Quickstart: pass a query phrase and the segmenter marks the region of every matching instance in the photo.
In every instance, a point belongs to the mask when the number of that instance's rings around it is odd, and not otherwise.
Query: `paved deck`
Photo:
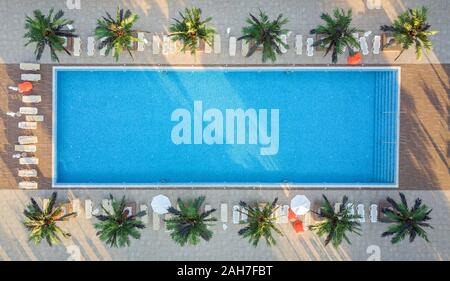
[[[370,246],[380,247],[380,260],[450,260],[450,240],[448,234],[450,230],[450,191],[407,191],[406,195],[410,203],[417,197],[423,198],[424,203],[433,208],[431,223],[434,229],[428,231],[431,244],[418,239],[411,245],[407,240],[393,247],[388,239],[379,237],[388,225],[381,223],[364,222],[362,236],[350,235],[352,245],[344,244],[336,250],[331,245],[325,248],[322,239],[308,231],[300,235],[295,235],[289,224],[280,226],[284,236],[277,238],[277,246],[269,248],[263,243],[256,248],[252,247],[248,242],[237,235],[240,226],[231,224],[231,207],[242,199],[251,202],[271,201],[277,195],[281,204],[289,204],[292,197],[299,193],[304,194],[313,202],[320,200],[321,192],[313,191],[262,191],[254,190],[240,191],[232,190],[196,191],[188,192],[180,190],[164,191],[142,190],[113,191],[113,195],[119,198],[123,195],[139,204],[149,204],[153,196],[162,193],[167,195],[173,203],[179,195],[186,199],[191,196],[206,195],[206,202],[219,209],[221,203],[227,203],[229,208],[228,228],[223,230],[221,222],[212,227],[214,235],[210,242],[200,244],[194,247],[188,246],[182,248],[176,245],[162,227],[159,231],[152,230],[151,217],[149,227],[143,230],[141,240],[132,241],[131,247],[122,249],[110,249],[97,239],[93,225],[97,219],[86,220],[83,211],[78,218],[61,224],[64,229],[72,233],[72,238],[64,241],[63,245],[55,246],[51,248],[43,242],[39,247],[27,241],[27,233],[21,223],[23,209],[29,200],[29,196],[35,197],[39,202],[50,195],[50,191],[25,192],[16,190],[0,190],[0,260],[67,260],[75,245],[79,248],[82,260],[307,260],[367,260],[374,255]],[[366,217],[369,204],[383,200],[388,196],[398,198],[397,191],[353,191],[346,193],[352,202],[366,204]],[[90,191],[82,190],[59,192],[60,203],[68,198],[91,199],[94,203],[94,208],[98,207],[102,199],[106,198],[108,193],[101,190]],[[339,202],[346,191],[327,191],[326,194],[332,202]],[[221,217],[218,211],[214,216]]]

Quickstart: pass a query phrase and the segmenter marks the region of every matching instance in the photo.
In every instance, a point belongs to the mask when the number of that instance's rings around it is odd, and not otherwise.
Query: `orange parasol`
[[[297,220],[293,223],[293,227],[296,233],[299,233],[304,232],[303,223],[301,222],[303,221]]]
[[[356,53],[352,56],[348,56],[347,62],[352,65],[359,64],[361,62],[362,58],[361,54],[362,53],[358,52]]]
[[[297,214],[296,216],[295,212],[293,212],[291,208],[289,208],[288,215],[289,222],[290,220],[291,222],[297,220]]]
[[[31,82],[27,81],[25,82],[19,83],[18,85],[18,89],[19,93],[25,93],[30,92],[33,88],[33,86]]]

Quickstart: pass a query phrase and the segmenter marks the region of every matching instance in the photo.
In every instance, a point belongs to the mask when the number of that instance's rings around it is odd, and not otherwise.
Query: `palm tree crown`
[[[331,242],[334,247],[338,247],[342,242],[344,240],[351,244],[346,232],[351,232],[360,235],[360,223],[356,220],[361,217],[357,215],[352,215],[346,207],[348,200],[347,196],[344,196],[338,212],[336,212],[325,195],[322,195],[324,200],[320,209],[319,216],[324,218],[323,221],[314,225],[310,226],[310,229],[316,232],[320,237],[326,235],[325,246],[326,246]]]
[[[173,216],[170,218],[165,220],[167,226],[167,230],[171,231],[171,236],[174,241],[183,247],[186,244],[195,245],[199,243],[201,238],[208,242],[212,238],[213,232],[207,228],[213,224],[210,223],[216,221],[216,218],[209,216],[216,210],[214,209],[204,212],[200,210],[205,198],[203,195],[193,200],[188,200],[184,202],[180,199],[177,200],[179,208],[179,211],[171,206],[167,211]]]
[[[242,201],[240,202],[240,206],[243,207],[243,213],[246,213],[248,217],[247,222],[241,222],[248,224],[237,233],[245,238],[249,237],[249,243],[256,247],[258,244],[261,238],[264,238],[268,246],[276,245],[276,241],[272,235],[272,231],[282,236],[281,231],[277,228],[275,222],[277,218],[273,215],[278,207],[277,205],[278,198],[275,198],[273,202],[267,205],[262,208],[259,208],[256,203],[255,206],[248,205],[248,204]]]
[[[392,32],[398,44],[401,44],[402,50],[395,60],[397,60],[403,52],[413,45],[415,45],[416,57],[418,59],[422,58],[423,50],[427,51],[432,49],[432,44],[428,36],[434,35],[439,31],[430,31],[431,25],[427,21],[427,17],[428,9],[424,6],[419,9],[410,9],[407,11],[400,14],[398,18],[394,21],[393,25],[384,25],[380,27],[381,30],[387,32]],[[387,45],[388,45],[393,42],[388,42]]]
[[[26,218],[23,222],[26,228],[30,231],[29,236],[29,240],[34,242],[36,244],[40,244],[42,240],[46,240],[50,246],[61,242],[59,235],[65,238],[70,237],[70,233],[64,231],[55,223],[59,221],[64,221],[72,217],[76,216],[76,213],[63,214],[64,210],[59,207],[55,207],[55,203],[57,198],[57,193],[53,192],[49,200],[48,204],[41,209],[35,200],[31,197],[31,203],[27,205],[26,209],[23,211]]]
[[[115,20],[107,11],[106,14],[107,16],[97,20],[97,26],[95,30],[95,38],[101,42],[98,45],[98,49],[102,49],[106,46],[105,54],[107,57],[112,50],[113,52],[113,56],[117,61],[121,53],[126,49],[133,59],[131,52],[133,44],[139,40],[136,36],[136,31],[132,28],[138,19],[138,15],[134,14],[129,10],[125,11],[118,6]]]
[[[182,51],[190,50],[191,54],[195,54],[199,46],[201,39],[207,44],[211,46],[215,32],[214,28],[206,24],[212,20],[211,16],[203,20],[202,21],[201,16],[202,10],[196,7],[190,9],[186,8],[184,14],[180,12],[179,14],[182,20],[174,19],[175,23],[170,26],[170,35],[173,41],[181,40],[183,43]]]
[[[284,18],[281,13],[276,20],[270,21],[268,15],[261,11],[260,10],[259,19],[250,13],[250,17],[246,21],[248,25],[242,29],[243,36],[239,37],[238,40],[244,40],[248,43],[250,43],[250,47],[246,57],[250,57],[262,44],[263,51],[262,56],[262,61],[264,62],[269,58],[273,63],[276,59],[276,54],[281,54],[280,45],[287,49],[289,44],[284,43],[280,36],[288,33],[288,30],[283,28],[282,26],[288,23],[288,19]]]
[[[409,241],[412,242],[418,236],[429,242],[427,234],[423,228],[426,227],[433,228],[427,221],[431,219],[429,216],[432,210],[428,208],[425,204],[422,204],[422,200],[420,198],[416,198],[414,206],[410,209],[409,208],[404,194],[400,193],[401,202],[399,203],[395,202],[392,198],[388,197],[387,201],[392,205],[392,209],[388,208],[383,209],[382,211],[385,215],[388,221],[392,223],[384,233],[382,233],[382,237],[393,236],[390,241],[394,244],[399,242],[409,235]]]
[[[360,48],[359,42],[351,34],[363,31],[361,30],[350,26],[352,19],[352,10],[350,9],[347,13],[342,9],[335,9],[333,13],[334,18],[327,13],[321,14],[321,19],[325,21],[325,25],[320,25],[310,31],[310,34],[316,34],[321,35],[320,39],[314,42],[313,46],[322,46],[326,49],[324,57],[331,51],[332,53],[332,63],[337,63],[338,59],[338,55],[344,54],[346,48],[348,48],[350,55],[354,55],[353,48]]]
[[[98,231],[97,236],[111,247],[122,247],[130,245],[130,236],[135,239],[140,239],[140,234],[138,230],[146,227],[139,218],[145,215],[146,211],[141,211],[134,215],[130,215],[126,208],[125,197],[123,197],[118,203],[111,194],[110,197],[112,204],[112,212],[106,210],[103,205],[102,208],[106,215],[97,215],[96,217],[100,222],[95,224],[95,227]]]
[[[24,34],[24,38],[28,40],[25,45],[26,46],[32,43],[36,44],[35,52],[36,60],[40,60],[46,46],[49,47],[52,61],[59,61],[57,54],[57,52],[64,51],[70,56],[70,52],[64,47],[65,38],[78,36],[74,34],[75,30],[67,28],[67,25],[73,24],[73,21],[63,18],[64,12],[61,10],[53,15],[53,9],[50,9],[49,13],[46,17],[40,10],[33,10],[33,17],[26,16],[25,29],[28,31]]]

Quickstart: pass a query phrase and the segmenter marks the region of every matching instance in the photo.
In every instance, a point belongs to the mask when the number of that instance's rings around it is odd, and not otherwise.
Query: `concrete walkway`
[[[447,48],[450,44],[449,26],[450,2],[446,0],[382,0],[384,6],[379,10],[367,10],[366,0],[325,0],[321,1],[291,0],[274,1],[264,0],[235,0],[209,1],[191,0],[187,1],[175,0],[122,0],[118,1],[100,0],[93,1],[81,0],[81,9],[68,9],[65,0],[48,0],[44,1],[30,0],[4,0],[0,6],[0,17],[3,29],[9,31],[0,33],[0,63],[16,63],[24,61],[34,61],[34,46],[24,47],[25,40],[23,40],[25,16],[30,15],[35,8],[45,12],[50,8],[63,9],[66,17],[75,20],[75,27],[83,42],[81,57],[70,57],[61,53],[61,63],[78,63],[83,64],[114,63],[112,57],[100,57],[97,50],[94,57],[88,57],[86,53],[87,37],[93,34],[97,20],[107,12],[115,14],[117,2],[124,8],[128,8],[141,16],[135,28],[151,32],[148,36],[150,43],[153,33],[166,34],[172,18],[178,17],[178,12],[188,6],[194,5],[202,8],[204,16],[213,16],[212,25],[216,27],[222,38],[222,53],[218,55],[211,54],[205,55],[199,54],[196,59],[190,55],[176,54],[166,56],[160,55],[152,55],[151,46],[147,46],[144,52],[136,53],[134,61],[125,53],[119,63],[164,64],[249,64],[261,63],[260,53],[249,58],[242,58],[239,41],[236,56],[231,58],[228,54],[228,41],[229,37],[226,33],[227,28],[231,28],[230,36],[239,36],[249,12],[257,13],[259,8],[265,11],[273,18],[282,12],[289,20],[287,28],[292,31],[288,39],[291,49],[279,58],[276,63],[285,64],[326,64],[332,62],[330,57],[323,58],[321,52],[316,52],[314,57],[307,57],[305,50],[301,56],[295,54],[294,42],[296,34],[302,34],[305,42],[311,29],[322,22],[319,15],[323,12],[329,12],[338,7],[346,9],[352,8],[354,16],[353,24],[357,27],[373,32],[368,41],[371,49],[373,35],[380,34],[379,25],[389,24],[402,12],[409,8],[425,5],[429,7],[429,22],[440,33],[432,38],[434,50],[416,62],[414,50],[407,51],[396,63],[400,64],[413,63],[450,63],[450,53]],[[370,54],[363,59],[364,64],[383,64],[392,63],[398,52],[384,53],[377,55]],[[41,63],[49,63],[49,53],[47,49]],[[340,63],[345,63],[346,56],[342,56]]]
[[[122,249],[110,249],[97,239],[93,225],[96,219],[86,220],[83,211],[80,217],[61,224],[64,229],[72,233],[72,238],[64,241],[63,245],[50,247],[43,243],[39,246],[27,242],[27,233],[21,223],[23,217],[22,212],[30,197],[35,197],[39,202],[51,194],[51,191],[24,192],[1,190],[0,195],[0,260],[67,260],[79,251],[81,260],[358,260],[377,259],[379,252],[381,260],[450,260],[450,239],[448,235],[450,230],[449,209],[450,191],[404,191],[411,205],[416,197],[422,198],[425,204],[433,208],[431,223],[434,229],[428,231],[431,244],[426,243],[419,238],[411,245],[407,240],[393,247],[388,238],[381,238],[380,234],[387,228],[386,224],[365,222],[362,236],[349,235],[353,245],[344,244],[336,250],[330,245],[325,248],[322,240],[309,231],[300,235],[295,235],[290,225],[282,225],[281,229],[285,235],[277,238],[278,244],[270,249],[263,243],[255,248],[236,234],[240,226],[231,224],[231,207],[241,200],[251,202],[271,201],[277,195],[281,204],[289,204],[291,198],[297,194],[304,194],[313,202],[320,200],[322,191],[293,192],[288,190],[272,191],[250,190],[246,191],[228,190],[209,190],[205,191],[179,190],[168,191],[134,190],[122,190],[110,191],[118,198],[125,194],[130,201],[149,205],[153,196],[162,193],[168,196],[173,203],[179,195],[184,199],[202,195],[206,195],[206,202],[219,209],[221,203],[228,203],[229,211],[228,230],[222,230],[222,226],[219,222],[213,227],[214,235],[210,242],[201,244],[195,247],[189,246],[182,248],[176,245],[162,227],[158,232],[152,229],[150,215],[150,226],[141,232],[141,239],[133,241],[131,247]],[[323,191],[332,202],[337,202],[346,193],[352,202],[365,204],[366,210],[370,204],[384,199],[388,196],[398,199],[397,191],[378,190],[380,191]],[[94,201],[94,208],[98,207],[102,199],[107,198],[109,191],[103,190],[76,190],[59,192],[60,203],[68,198],[81,198],[83,208],[84,200],[88,198]],[[219,217],[220,213],[216,212],[215,216]]]

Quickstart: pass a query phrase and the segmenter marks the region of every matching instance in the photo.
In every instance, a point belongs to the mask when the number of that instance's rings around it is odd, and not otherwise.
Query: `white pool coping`
[[[53,79],[52,94],[52,188],[84,188],[88,189],[93,188],[208,188],[279,188],[339,188],[343,189],[380,188],[398,188],[399,182],[399,165],[400,115],[401,75],[401,67],[397,66],[329,66],[325,67],[303,66],[262,66],[240,67],[235,66],[231,67],[215,66],[120,66],[54,66],[52,72]],[[269,71],[277,70],[282,71],[297,70],[320,71],[360,71],[395,70],[397,75],[397,92],[396,133],[397,137],[396,144],[396,171],[393,184],[381,183],[341,183],[337,184],[333,183],[308,183],[282,182],[266,183],[254,182],[232,183],[227,182],[181,183],[115,183],[111,184],[73,183],[60,183],[56,182],[56,150],[57,126],[56,121],[57,109],[57,100],[56,87],[57,83],[56,74],[57,70],[81,70],[84,69],[94,71],[122,70],[127,71],[154,70],[184,70],[188,71],[207,70],[225,71],[229,70],[234,71],[246,71],[250,70]]]

